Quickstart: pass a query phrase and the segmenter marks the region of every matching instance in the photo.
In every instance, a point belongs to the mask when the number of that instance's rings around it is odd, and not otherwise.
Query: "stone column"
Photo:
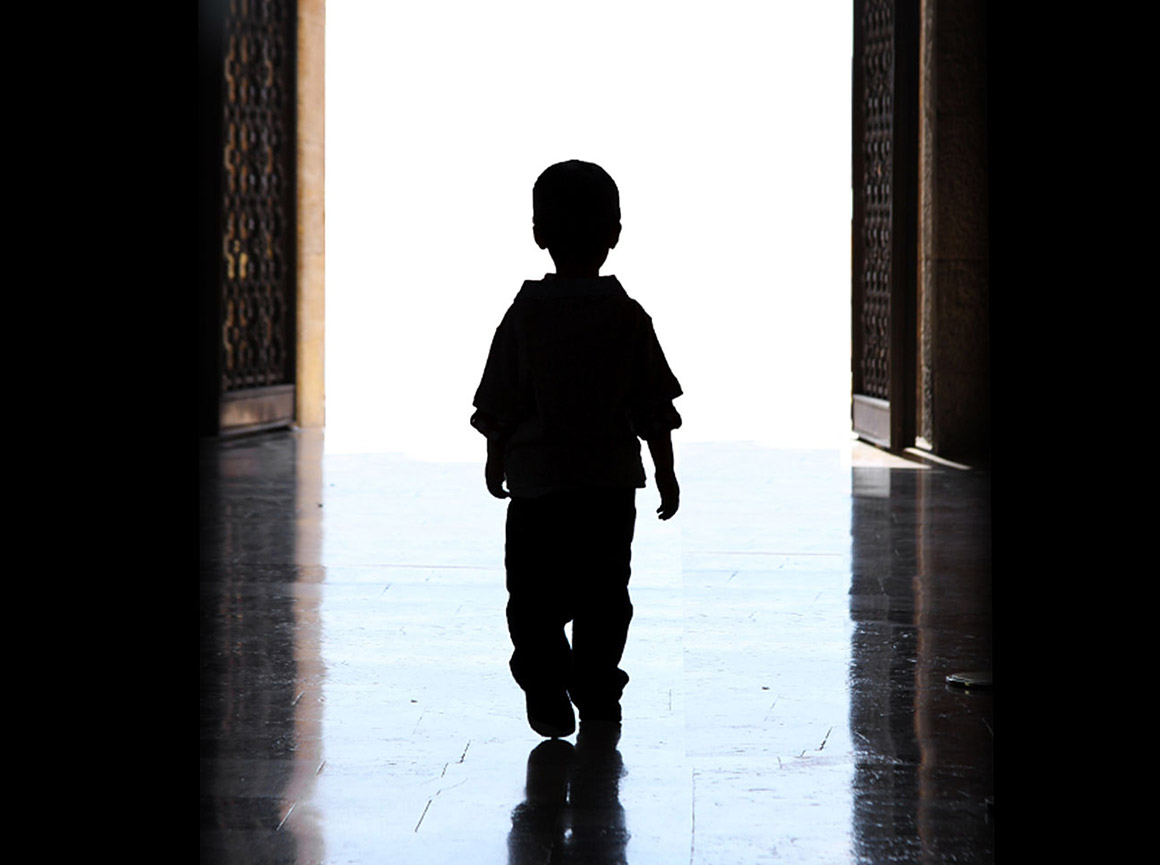
[[[324,96],[325,70],[325,0],[299,0],[297,39],[297,275],[298,297],[297,320],[297,424],[303,427],[322,427],[325,420],[324,365],[325,305],[324,299],[325,151]]]

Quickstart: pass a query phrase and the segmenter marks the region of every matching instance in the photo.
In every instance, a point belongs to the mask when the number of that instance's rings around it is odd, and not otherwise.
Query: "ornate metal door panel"
[[[216,132],[216,171],[211,181],[217,188],[216,236],[216,292],[211,330],[214,348],[206,353],[216,372],[210,388],[216,395],[216,431],[224,434],[287,425],[295,417],[295,150],[295,44],[296,4],[290,0],[202,0],[202,27],[213,35],[202,40],[214,44],[210,53],[220,57],[217,86],[220,128]]]
[[[855,433],[875,443],[897,450],[914,445],[918,182],[918,0],[854,0],[853,110],[852,341],[853,392],[852,414]]]

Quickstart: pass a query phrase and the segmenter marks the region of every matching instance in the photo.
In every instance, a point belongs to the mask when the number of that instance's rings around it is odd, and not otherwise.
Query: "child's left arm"
[[[669,520],[678,511],[680,492],[674,468],[674,459],[670,432],[666,431],[662,434],[655,434],[646,440],[655,466],[655,478],[661,498],[657,513],[660,520]]]

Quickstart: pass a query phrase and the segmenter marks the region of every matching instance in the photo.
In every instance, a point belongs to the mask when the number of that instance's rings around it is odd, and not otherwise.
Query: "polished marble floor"
[[[201,446],[201,861],[209,863],[695,863],[926,863],[994,861],[993,690],[948,686],[948,674],[991,670],[989,479],[987,473],[904,460],[856,443],[839,450],[773,450],[745,444],[677,444],[682,510],[667,524],[652,518],[654,491],[641,491],[632,587],[636,612],[623,665],[630,675],[621,734],[585,729],[566,740],[542,740],[525,723],[522,695],[508,674],[502,563],[504,505],[485,494],[481,464],[417,462],[398,455],[325,455],[318,433],[288,432]]]

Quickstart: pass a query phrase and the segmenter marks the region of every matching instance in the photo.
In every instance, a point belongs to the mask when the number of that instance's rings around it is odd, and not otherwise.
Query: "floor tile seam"
[[[756,550],[729,550],[686,548],[682,551],[685,556],[706,555],[768,556],[801,557],[828,556],[849,556],[848,549],[840,552],[818,551],[814,552],[804,551]]]
[[[503,565],[499,563],[492,565],[436,563],[406,563],[384,562],[344,562],[334,563],[322,562],[322,566],[335,569],[364,568],[368,569],[429,570],[476,570],[480,571],[503,570]]]

